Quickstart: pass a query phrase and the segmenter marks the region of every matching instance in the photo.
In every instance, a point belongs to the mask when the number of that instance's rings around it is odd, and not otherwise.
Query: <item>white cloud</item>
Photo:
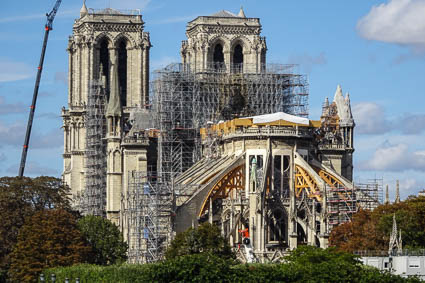
[[[408,170],[425,171],[425,151],[410,151],[407,145],[402,143],[394,145],[388,144],[383,144],[376,150],[371,159],[366,161],[360,162],[360,169],[363,170],[390,171],[406,171]]]
[[[180,62],[180,60],[174,57],[166,56],[164,56],[157,60],[152,60],[151,62],[150,69],[154,71],[163,68],[172,63]]]
[[[15,122],[15,123],[7,125],[8,124],[3,124],[0,120],[0,147],[4,145],[22,146],[24,140],[23,139],[25,131],[25,128],[23,124]]]
[[[21,62],[15,62],[5,58],[0,58],[0,82],[5,82],[16,81],[26,79],[32,77],[32,75],[35,75],[35,69],[36,68],[32,69],[26,64]]]
[[[0,163],[1,163],[7,159],[5,154],[4,153],[0,153]]]
[[[6,145],[17,147],[22,147],[26,130],[26,126],[21,122],[16,122],[12,124],[5,124],[0,121],[0,147]],[[61,129],[52,129],[45,133],[41,133],[33,129],[31,134],[30,143],[30,149],[51,148],[57,148],[63,145],[63,133]]]
[[[316,56],[312,56],[308,54],[296,55],[290,55],[287,61],[290,64],[299,64],[305,73],[311,73],[312,70],[314,66],[321,65],[325,65],[327,62],[326,54],[323,52]]]
[[[58,176],[59,174],[60,173],[56,170],[48,167],[45,167],[36,162],[27,162],[25,165],[25,170],[24,175],[26,176],[30,175],[35,176]],[[18,164],[14,164],[7,169],[6,172],[10,174],[14,174],[18,173]]]
[[[35,149],[44,148],[56,148],[62,146],[63,146],[63,131],[60,129],[53,129],[45,133],[39,133],[35,132],[30,141],[30,146]]]
[[[407,134],[418,134],[422,133],[425,129],[425,114],[406,114],[399,120],[398,127],[402,133]]]
[[[417,188],[419,184],[419,182],[415,179],[405,179],[400,181],[400,188],[401,190],[410,191]]]
[[[353,104],[352,110],[354,119],[356,123],[356,127],[355,130],[356,134],[379,135],[395,131],[401,132],[404,135],[418,135],[425,131],[425,114],[417,113],[406,113],[390,118],[386,115],[384,108],[380,105],[374,102],[362,102]],[[401,137],[404,139],[409,138],[406,136]]]
[[[359,134],[382,134],[387,132],[391,130],[391,122],[386,119],[385,113],[383,108],[379,105],[375,103],[371,102],[362,102],[360,103],[354,104],[352,109],[353,115],[356,125],[355,131]]]
[[[357,29],[360,35],[367,39],[399,44],[405,45],[419,49],[425,49],[425,1],[421,0],[391,0],[387,3],[385,3],[372,7],[368,14],[359,20],[357,24]]]
[[[15,104],[6,103],[6,101],[4,97],[2,96],[0,96],[0,115],[18,113],[22,113],[27,111],[27,109],[23,103],[22,102],[14,103]]]

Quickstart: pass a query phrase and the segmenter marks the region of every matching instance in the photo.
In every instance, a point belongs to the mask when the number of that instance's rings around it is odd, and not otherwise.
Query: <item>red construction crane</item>
[[[47,18],[47,21],[45,25],[45,30],[43,44],[39,64],[35,83],[33,95],[32,103],[30,107],[30,111],[28,121],[25,139],[23,147],[21,159],[18,176],[21,177],[23,176],[24,172],[30,137],[33,121],[36,104],[42,71],[49,33],[52,28],[53,21],[55,17],[62,0],[57,0],[54,7],[50,13],[46,14]]]

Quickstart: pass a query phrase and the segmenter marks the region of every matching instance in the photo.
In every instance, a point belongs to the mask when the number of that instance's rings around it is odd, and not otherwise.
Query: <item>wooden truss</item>
[[[333,175],[319,168],[314,168],[315,170],[322,179],[330,186],[332,190],[338,192],[339,198],[346,201],[351,200],[353,196],[353,192],[351,188],[345,188],[344,184],[337,178]]]
[[[235,189],[238,190],[245,190],[245,174],[244,170],[245,164],[243,164],[230,171],[214,184],[214,185],[210,190],[202,205],[201,209],[199,213],[199,217],[201,217],[209,207],[209,202],[218,199],[224,199],[228,197],[231,191]]]
[[[305,169],[298,165],[295,165],[295,189],[296,197],[300,197],[303,191],[305,191],[308,198],[315,198],[319,201],[323,200],[322,199],[322,196],[319,187],[317,183],[314,179]]]

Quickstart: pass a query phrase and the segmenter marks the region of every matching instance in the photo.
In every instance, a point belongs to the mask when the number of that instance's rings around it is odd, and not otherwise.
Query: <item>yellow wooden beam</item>
[[[237,167],[229,172],[219,180],[213,186],[208,193],[206,198],[204,200],[199,213],[199,217],[201,217],[209,207],[209,200],[213,201],[219,198],[223,199],[228,197],[229,195],[234,189],[243,190],[245,189],[244,180],[245,180],[244,173],[244,164]]]

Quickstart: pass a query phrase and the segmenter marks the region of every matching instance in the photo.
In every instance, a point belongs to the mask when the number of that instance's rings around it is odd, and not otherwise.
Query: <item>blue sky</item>
[[[298,71],[308,76],[310,93],[310,119],[319,119],[322,103],[326,97],[333,98],[337,84],[341,84],[344,93],[349,91],[356,125],[355,132],[355,181],[381,177],[390,187],[390,197],[394,198],[395,180],[400,179],[402,199],[425,188],[425,0],[390,0],[348,1],[332,0],[266,1],[244,0],[230,1],[120,0],[87,0],[87,7],[94,8],[140,9],[145,23],[145,30],[150,32],[152,44],[151,55],[151,70],[179,60],[180,41],[185,39],[185,27],[187,22],[199,15],[209,15],[223,9],[237,13],[242,5],[247,16],[260,18],[263,26],[262,34],[267,38],[268,52],[267,61],[271,63],[299,63]],[[46,13],[53,7],[55,0],[23,0],[19,1],[1,1],[0,9],[0,176],[16,176],[20,156],[41,48]],[[73,20],[78,17],[82,1],[63,0],[49,40],[26,168],[26,176],[45,175],[61,176],[63,140],[61,129],[60,109],[67,104],[67,39],[72,31]]]

